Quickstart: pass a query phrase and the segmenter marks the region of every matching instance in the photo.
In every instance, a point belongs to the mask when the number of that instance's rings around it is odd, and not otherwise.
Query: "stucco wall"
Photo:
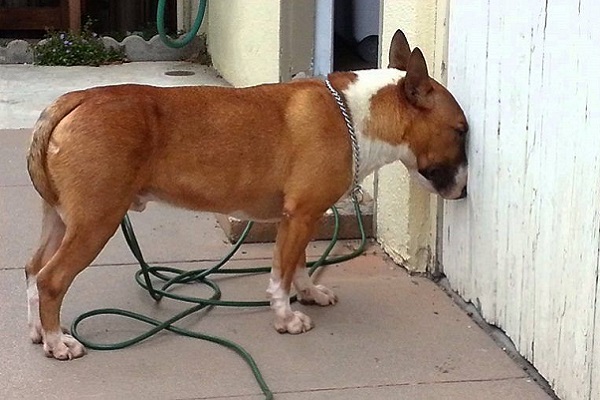
[[[411,181],[403,165],[398,163],[380,169],[377,178],[376,194],[377,198],[377,213],[376,218],[378,239],[387,253],[396,261],[412,271],[425,272],[427,268],[435,264],[437,199],[426,192]],[[393,35],[396,29],[403,29],[412,47],[419,46],[424,53],[431,72],[434,76],[442,71],[442,64],[445,38],[444,31],[440,26],[444,21],[439,14],[446,11],[445,0],[382,0],[382,37],[381,66],[387,66],[389,46]]]
[[[260,83],[279,81],[280,59],[280,0],[263,0],[259,1],[237,0],[208,1],[208,49],[215,67],[233,86],[247,86]]]

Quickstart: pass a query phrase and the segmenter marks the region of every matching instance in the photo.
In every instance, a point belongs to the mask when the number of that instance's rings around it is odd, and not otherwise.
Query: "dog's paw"
[[[313,328],[313,324],[310,318],[306,315],[298,311],[295,311],[288,315],[284,318],[276,319],[274,325],[277,332],[282,333],[299,334],[308,331]]]
[[[316,304],[322,306],[326,306],[333,305],[337,303],[338,299],[332,290],[322,285],[315,285],[317,286],[312,286],[304,290],[298,292],[298,301],[303,304]]]
[[[69,360],[79,358],[86,354],[86,350],[84,346],[71,335],[60,332],[58,333],[51,333],[45,335],[43,348],[46,356],[60,360]]]

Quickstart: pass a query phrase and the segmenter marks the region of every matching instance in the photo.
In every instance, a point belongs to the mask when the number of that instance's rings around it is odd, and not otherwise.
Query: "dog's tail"
[[[27,166],[30,177],[34,187],[44,200],[51,205],[56,205],[58,202],[58,194],[48,173],[47,164],[47,154],[52,132],[61,120],[79,106],[83,101],[83,97],[80,92],[72,92],[59,97],[54,103],[49,106],[42,112],[33,129],[32,141],[27,156]]]

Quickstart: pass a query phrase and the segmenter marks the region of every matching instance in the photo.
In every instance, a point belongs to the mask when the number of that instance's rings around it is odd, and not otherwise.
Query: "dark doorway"
[[[377,68],[378,62],[380,0],[335,0],[334,7],[334,50],[333,67],[335,71]]]

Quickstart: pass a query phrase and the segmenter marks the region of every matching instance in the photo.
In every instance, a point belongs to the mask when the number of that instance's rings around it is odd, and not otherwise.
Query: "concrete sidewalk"
[[[203,85],[228,85],[225,81],[219,77],[216,71],[203,65],[183,62],[141,62],[97,67],[44,67],[29,65],[0,65],[0,129],[25,128],[32,127],[42,110],[59,95],[71,91],[90,87],[126,83],[150,84],[160,86]]]
[[[272,328],[270,311],[265,308],[245,309],[216,309],[207,314],[189,316],[182,324],[192,330],[222,336],[241,344],[254,356],[277,400],[336,400],[453,399],[460,400],[501,399],[551,399],[440,288],[426,278],[412,277],[387,259],[378,246],[372,243],[364,256],[326,268],[319,276],[319,281],[335,289],[341,301],[336,306],[324,308],[293,305],[313,317],[316,328],[303,335],[280,335]],[[33,124],[42,108],[60,93],[78,88],[120,82],[150,83],[160,85],[201,84],[225,84],[214,71],[196,65],[181,63],[143,63],[99,68],[49,68],[25,66],[0,66],[0,318],[4,326],[0,349],[3,366],[0,370],[0,399],[263,399],[247,366],[234,352],[213,344],[163,333],[131,348],[110,352],[92,351],[84,358],[67,363],[45,358],[41,347],[28,342],[26,322],[26,302],[23,266],[36,245],[40,221],[39,200],[27,177],[24,155],[29,142],[30,128]],[[211,214],[199,214],[152,204],[144,213],[131,216],[147,260],[184,268],[200,268],[216,261],[231,248]],[[186,306],[169,300],[156,304],[134,283],[133,275],[137,268],[119,232],[92,265],[79,276],[66,299],[62,319],[67,325],[82,312],[101,307],[116,307],[140,312],[164,320]],[[112,317],[100,317],[84,323],[80,330],[88,339],[106,342],[130,337],[146,329],[140,324]],[[268,277],[263,274],[248,277],[220,279],[225,299],[264,300]],[[231,265],[243,267],[270,265],[271,244],[244,245]],[[348,240],[337,244],[335,254],[347,253],[357,243]],[[188,69],[196,75],[170,78],[163,72]],[[326,245],[318,242],[309,247],[310,256],[317,257]]]

